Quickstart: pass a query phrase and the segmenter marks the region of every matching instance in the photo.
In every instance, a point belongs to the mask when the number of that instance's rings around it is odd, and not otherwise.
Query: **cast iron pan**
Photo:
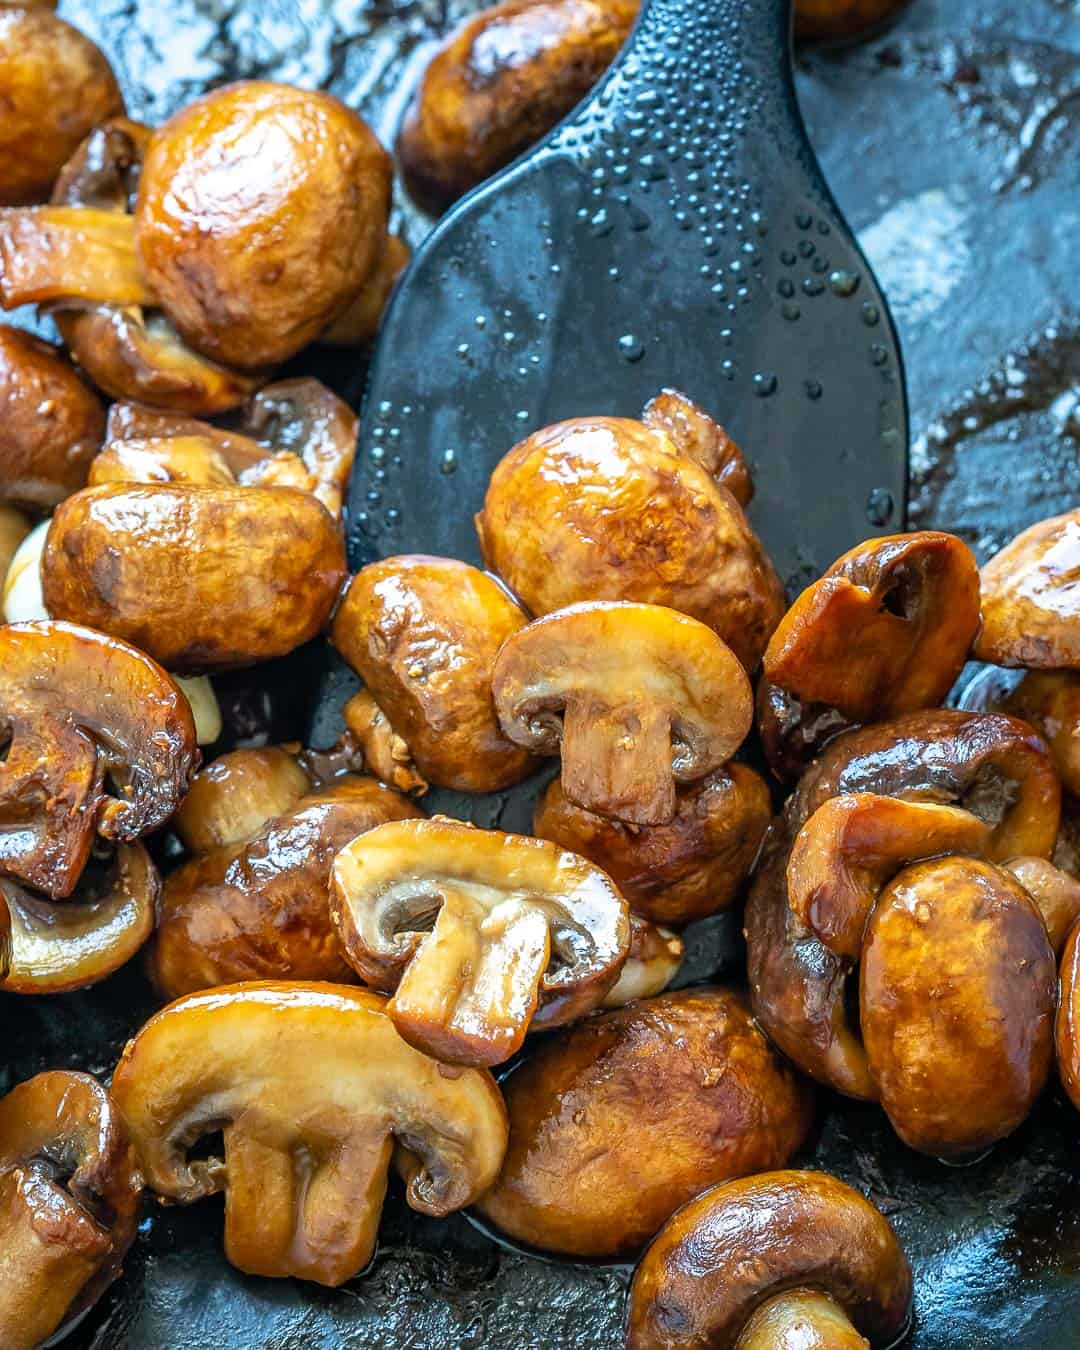
[[[1067,116],[1075,105],[1076,47],[1071,0],[1035,0],[1016,12],[1007,0],[919,0],[895,33],[856,53],[815,58],[804,67],[798,93],[828,177],[891,297],[908,358],[915,438],[912,517],[921,525],[958,529],[984,553],[1025,523],[1080,500],[1076,406],[1069,393],[1079,378],[1075,256],[1076,141]],[[223,1262],[220,1204],[150,1214],[121,1281],[70,1339],[70,1345],[149,1350],[329,1350],[363,1348],[618,1346],[626,1272],[546,1262],[498,1247],[461,1216],[440,1224],[416,1217],[392,1194],[372,1270],[340,1291],[243,1278]],[[921,1349],[1072,1346],[1080,1323],[1080,1170],[1073,1164],[1076,1115],[1054,1088],[1018,1135],[973,1168],[948,1170],[903,1150],[874,1108],[823,1100],[822,1124],[804,1160],[838,1172],[890,1213],[916,1266],[917,1317],[910,1344]],[[97,39],[118,67],[134,115],[158,120],[208,85],[262,74],[333,88],[390,133],[402,80],[421,62],[423,43],[473,4],[417,0],[72,0],[60,10]],[[740,336],[733,379],[687,385],[749,444],[759,462],[758,523],[791,579],[828,561],[849,540],[802,521],[825,496],[833,513],[849,509],[851,537],[873,531],[855,465],[813,476],[796,496],[772,491],[765,458],[816,415],[816,404],[785,379],[760,400],[752,376],[770,371],[746,344],[776,306],[764,287],[743,303],[735,285],[714,319]],[[371,525],[353,536],[354,557],[416,546],[476,556],[466,521],[490,464],[507,445],[464,438],[504,407],[500,391],[450,437],[392,414],[380,438],[369,411],[363,444],[363,504]],[[140,971],[132,967],[93,991],[54,1000],[4,998],[1,1089],[45,1066],[67,1064],[108,1074],[125,1039],[155,1007]],[[683,376],[658,364],[638,309],[609,333],[616,345],[570,381],[529,380],[534,397],[509,402],[536,424],[570,412],[620,410],[625,392]],[[235,734],[298,732],[323,672],[306,652],[274,675],[265,694],[242,676],[229,679],[226,712]],[[783,334],[817,331],[822,417],[831,406],[826,314],[856,316],[871,290],[797,297],[799,320],[772,319]],[[693,976],[739,977],[735,919],[699,926]],[[354,363],[315,350],[297,365],[358,399],[363,376]],[[523,818],[524,804],[482,798],[472,815],[482,824]],[[808,166],[814,250],[818,220],[833,224],[835,207]],[[587,259],[618,241],[578,222],[569,220]],[[772,79],[774,128],[799,132]],[[421,369],[401,372],[397,405],[415,401]],[[772,234],[760,237],[761,270],[777,282]],[[628,333],[646,344],[639,371],[617,342]],[[563,149],[572,162],[588,129],[569,125]],[[430,224],[405,208],[405,224],[415,245]],[[753,21],[763,36],[776,13],[770,0]],[[783,553],[788,539],[813,541],[802,558]],[[722,272],[740,253],[709,255]],[[455,473],[442,473],[442,454],[454,448]],[[904,490],[884,483],[898,512]]]

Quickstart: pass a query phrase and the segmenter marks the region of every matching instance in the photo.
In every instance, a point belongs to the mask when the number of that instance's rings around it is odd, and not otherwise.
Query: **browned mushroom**
[[[608,1259],[636,1254],[680,1205],[719,1180],[784,1165],[803,1141],[813,1119],[813,1095],[757,1029],[744,995],[732,990],[701,987],[652,998],[591,1018],[545,1041],[502,1081],[510,1120],[510,1143],[500,1179],[478,1204],[482,1214],[513,1239],[565,1255]]]
[[[466,1069],[451,1073],[402,1041],[377,994],[328,984],[255,982],[188,996],[158,1013],[127,1046],[115,1073],[112,1091],[128,1124],[148,1186],[165,1200],[187,1204],[224,1190],[226,1255],[241,1271],[272,1277],[294,1276],[334,1287],[359,1273],[373,1253],[392,1151],[396,1150],[411,1208],[438,1218],[473,1202],[494,1180],[506,1147],[506,1116],[498,1089],[486,1070]],[[223,1133],[224,1152],[201,1158],[189,1154],[203,1134]]]
[[[1058,772],[1066,789],[1075,795],[1080,795],[1080,672],[1034,670],[1026,672],[1021,680],[1000,702],[1000,709],[1032,723],[1048,742]]]
[[[1016,877],[1035,904],[1045,924],[1052,949],[1059,955],[1073,925],[1080,916],[1080,882],[1070,873],[1040,857],[1021,857],[1008,860],[1001,865]]]
[[[672,931],[631,913],[630,920],[631,934],[629,951],[618,980],[605,997],[602,1004],[604,1008],[621,1008],[631,1001],[653,997],[663,992],[675,977],[681,966],[685,951],[683,941]]]
[[[951,534],[918,532],[870,540],[847,552],[801,594],[774,631],[765,652],[763,680],[758,693],[759,722],[770,765],[781,777],[794,778],[829,738],[851,724],[878,721],[917,709],[937,706],[944,699],[965,662],[979,624],[979,577],[975,560],[968,546]]]
[[[1080,669],[1080,596],[1076,576],[1080,561],[1080,508],[1032,525],[986,563],[981,571],[983,624],[975,647],[976,658],[996,665],[1048,669]]]
[[[735,654],[705,624],[656,604],[584,603],[545,616],[508,638],[499,652],[493,675],[494,706],[508,738],[535,753],[562,756],[562,788],[570,801],[589,810],[639,825],[665,825],[676,816],[676,783],[694,783],[729,760],[747,735],[753,715],[749,682]]]
[[[662,1228],[636,1269],[630,1293],[626,1343],[629,1350],[834,1350],[893,1346],[909,1322],[912,1296],[912,1272],[892,1228],[878,1210],[851,1187],[827,1174],[809,1171],[777,1171],[725,1182],[686,1205]]]
[[[725,429],[692,400],[678,390],[668,388],[663,390],[645,405],[641,421],[647,427],[665,433],[678,450],[698,463],[721,486],[727,489],[742,507],[748,506],[754,495],[754,486],[749,467],[739,447]]]
[[[368,691],[362,688],[347,701],[343,709],[346,734],[360,750],[366,767],[383,782],[401,792],[421,795],[427,791],[429,784],[415,768],[408,744],[394,730],[385,714]]]
[[[0,735],[7,749],[0,767],[0,870],[57,899],[73,893],[97,834],[114,843],[131,842],[162,824],[178,806],[199,759],[189,703],[170,678],[150,658],[124,643],[66,623],[46,621],[0,626]]]
[[[279,747],[240,748],[219,757],[195,774],[185,798],[174,818],[173,825],[182,841],[191,852],[206,853],[213,849],[250,840],[275,818],[291,810],[301,798],[311,790],[311,782],[294,755]]]
[[[1075,1107],[1080,1111],[1080,923],[1075,923],[1070,932],[1062,956],[1060,970],[1060,991],[1055,1030],[1055,1044],[1059,1074],[1063,1087]]]
[[[406,241],[398,235],[390,235],[378,266],[360,294],[334,322],[319,335],[318,342],[339,346],[365,346],[373,342],[377,335],[384,311],[398,281],[411,259],[411,251]]]
[[[104,1089],[87,1074],[63,1071],[43,1073],[18,1085],[0,1101],[0,1315],[0,1341],[7,1350],[34,1350],[93,1304],[117,1276],[134,1235],[142,1184],[122,1119]]]
[[[712,627],[753,670],[784,609],[783,588],[734,495],[723,485],[732,461],[730,454],[704,452],[703,412],[685,399],[685,417],[674,406],[683,396],[670,391],[645,414],[651,424],[616,418],[581,418],[542,429],[509,451],[495,469],[476,524],[486,565],[501,576],[533,615],[542,615],[583,600],[626,600],[670,606]],[[747,492],[743,475],[732,480],[743,498]],[[723,430],[715,428],[714,443],[725,441]]]
[[[573,1020],[598,1006],[617,980],[630,948],[630,925],[626,904],[606,875],[586,861],[543,840],[478,829],[458,821],[439,818],[382,825],[344,847],[332,864],[331,915],[350,963],[368,984],[393,996],[387,1007],[401,1035],[412,1045],[449,1063],[490,1065],[506,1061],[520,1046],[530,1025],[549,1028]]]

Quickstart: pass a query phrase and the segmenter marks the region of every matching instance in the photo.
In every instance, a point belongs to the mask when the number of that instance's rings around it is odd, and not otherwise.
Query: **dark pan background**
[[[890,298],[906,355],[913,430],[912,524],[957,530],[985,557],[1022,526],[1080,501],[1080,0],[917,0],[898,26],[868,47],[800,59],[799,95],[827,176]],[[244,1278],[223,1261],[220,1203],[154,1213],[145,1223],[121,1281],[68,1342],[104,1350],[386,1350],[497,1347],[515,1350],[618,1346],[627,1272],[540,1261],[498,1248],[460,1216],[440,1224],[412,1216],[392,1192],[373,1268],[340,1291]],[[918,1157],[898,1145],[876,1109],[830,1103],[804,1160],[833,1170],[866,1192],[891,1216],[916,1266],[917,1317],[910,1344],[920,1350],[979,1350],[1080,1345],[1080,1120],[1054,1086],[1025,1128],[980,1163],[958,1171]],[[241,77],[269,77],[329,88],[365,113],[387,141],[430,42],[473,5],[406,0],[67,0],[60,11],[102,44],[121,77],[133,116],[158,121],[207,87]],[[135,967],[88,993],[50,1000],[0,998],[0,1090],[45,1066],[72,1065],[108,1074],[125,1039],[154,1007]],[[695,974],[739,975],[731,960],[738,920],[729,918],[700,933]],[[357,359],[313,351],[295,364],[355,396],[363,377]],[[415,245],[429,225],[405,206],[405,227]],[[298,726],[306,713],[296,698],[282,716]]]

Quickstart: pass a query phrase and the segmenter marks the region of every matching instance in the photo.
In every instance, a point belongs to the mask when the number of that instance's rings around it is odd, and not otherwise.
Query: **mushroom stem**
[[[137,259],[133,218],[113,211],[59,206],[9,210],[0,213],[0,301],[6,310],[30,303],[70,300],[121,305],[154,305],[155,297],[142,278]]]
[[[671,722],[668,708],[641,698],[634,704],[605,706],[583,697],[567,701],[564,714],[562,746],[562,783],[566,796],[577,804],[637,825],[661,825],[670,822],[675,812],[675,788],[672,771]]]
[[[737,1341],[735,1350],[868,1350],[871,1343],[857,1331],[843,1309],[828,1295],[810,1289],[794,1289],[766,1301],[756,1310]]]

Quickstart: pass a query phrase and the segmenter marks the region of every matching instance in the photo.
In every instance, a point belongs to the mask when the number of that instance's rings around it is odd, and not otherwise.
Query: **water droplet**
[[[860,281],[860,274],[844,269],[837,269],[830,273],[828,280],[829,286],[833,293],[839,297],[844,298],[850,297],[858,288]]]
[[[530,412],[526,409],[521,409],[515,413],[515,418],[518,422],[527,423],[530,419]]]
[[[813,219],[810,213],[802,211],[795,215],[795,222],[799,229],[806,230],[811,227]]]
[[[888,352],[886,348],[880,344],[873,344],[870,349],[871,361],[875,367],[883,367],[888,361]]]
[[[806,277],[802,283],[802,289],[805,294],[812,297],[822,294],[824,290],[824,283],[819,279],[815,277]]]
[[[880,319],[880,310],[876,305],[870,302],[864,302],[861,308],[861,314],[863,322],[868,326],[872,327],[877,325]]]
[[[784,278],[777,284],[777,290],[781,297],[791,299],[795,293],[795,288],[793,283],[790,279]]]
[[[369,452],[369,457],[372,463],[377,466],[383,463],[385,459],[386,453],[385,447],[376,444]]]
[[[645,356],[645,345],[635,334],[627,333],[620,337],[618,341],[618,346],[620,354],[625,360],[631,363],[639,362]]]
[[[482,329],[486,327],[487,321],[486,315],[478,314],[474,321],[475,325],[478,329]]]
[[[792,321],[799,319],[801,312],[799,306],[793,303],[785,303],[781,309],[782,316],[785,320]]]
[[[783,250],[780,255],[781,262],[786,266],[793,266],[797,261],[797,256],[793,250]]]
[[[444,451],[439,466],[441,473],[448,476],[456,472],[458,465],[456,451],[451,448]]]
[[[613,231],[614,224],[605,208],[601,208],[591,218],[591,232],[596,237],[605,237]]]
[[[753,376],[754,391],[757,396],[763,398],[771,396],[777,390],[778,384],[776,375],[771,372],[756,372]]]
[[[891,492],[882,487],[874,487],[868,495],[866,505],[866,515],[871,526],[882,527],[888,524],[894,509],[894,502]]]
[[[815,244],[809,239],[800,240],[798,247],[798,254],[805,259],[812,257],[815,252]]]
[[[811,401],[816,401],[821,398],[823,391],[822,385],[816,380],[811,379],[804,382],[804,389],[807,396]]]

